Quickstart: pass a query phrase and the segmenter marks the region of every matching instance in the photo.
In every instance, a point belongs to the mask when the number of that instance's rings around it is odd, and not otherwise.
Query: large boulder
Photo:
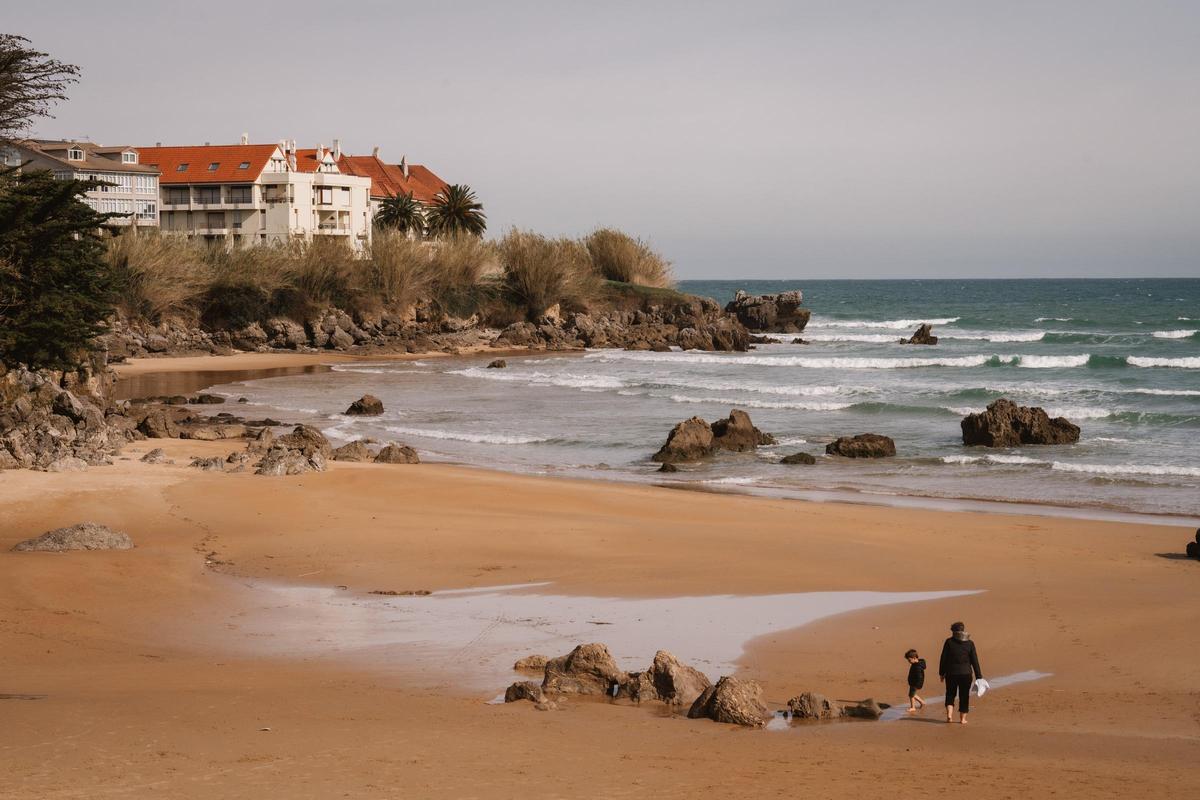
[[[984,412],[968,414],[961,422],[963,444],[1003,448],[1034,444],[1070,444],[1078,442],[1081,428],[1062,417],[1052,419],[1041,407],[1024,407],[1002,397],[990,404]]]
[[[794,719],[822,720],[855,719],[878,720],[882,715],[882,708],[872,698],[855,703],[844,704],[829,700],[821,694],[813,692],[805,692],[788,700],[788,707]]]
[[[725,675],[714,685],[706,689],[693,703],[688,713],[688,718],[706,718],[723,723],[755,727],[763,726],[772,718],[772,714],[763,703],[761,686],[755,681]]]
[[[149,410],[137,425],[137,430],[148,438],[179,438],[180,430],[169,410],[159,408]]]
[[[316,428],[308,425],[297,424],[291,433],[277,438],[275,443],[289,450],[298,451],[308,458],[317,453],[327,459],[332,455],[332,448],[327,438]]]
[[[366,394],[351,404],[344,413],[347,415],[381,415],[384,411],[384,407],[382,401],[378,398],[370,394]]]
[[[837,455],[849,458],[875,458],[896,456],[895,442],[889,437],[872,433],[866,433],[850,437],[840,437],[826,446],[826,455]]]
[[[808,453],[804,452],[798,452],[781,458],[780,463],[786,465],[814,465],[816,461],[815,457]]]
[[[412,448],[406,445],[393,443],[384,446],[374,458],[374,463],[393,464],[416,464],[421,462],[416,451]]]
[[[932,334],[932,326],[928,323],[922,323],[916,330],[912,336],[907,339],[900,339],[900,343],[904,344],[925,345],[936,345],[938,342],[938,337]]]
[[[716,421],[711,426],[713,446],[736,452],[752,451],[759,446],[775,444],[774,437],[757,429],[746,412],[734,408],[728,418]]]
[[[514,683],[507,688],[504,695],[504,703],[518,702],[523,700],[527,700],[537,703],[543,702],[545,697],[541,686],[533,681],[522,681]]]
[[[697,416],[677,424],[669,434],[666,441],[657,453],[652,456],[652,460],[662,463],[670,463],[694,461],[713,455],[715,447],[712,427],[704,420]]]
[[[58,552],[77,550],[125,550],[133,548],[133,543],[130,537],[126,534],[92,522],[84,522],[72,526],[53,530],[34,538],[23,541],[13,547],[12,551],[23,552],[37,551]]]
[[[619,669],[606,646],[602,644],[594,643],[577,646],[567,655],[551,659],[547,662],[541,688],[546,692],[571,694],[600,695],[610,694],[614,686],[620,686],[628,681],[629,675]]]
[[[802,291],[796,290],[773,295],[752,296],[743,291],[738,291],[734,299],[726,305],[725,311],[735,316],[742,325],[750,331],[763,332],[800,333],[809,321],[811,312],[800,307],[803,299]]]
[[[650,667],[638,676],[638,690],[637,694],[639,699],[657,699],[672,705],[686,705],[690,707],[700,695],[712,685],[708,677],[698,670],[681,662],[668,651],[658,650]]]
[[[351,462],[369,462],[373,461],[375,457],[364,441],[360,439],[341,446],[333,450],[332,457],[334,461]]]
[[[297,475],[317,471],[325,471],[327,464],[326,458],[321,452],[316,451],[309,455],[300,450],[288,448],[277,444],[266,452],[255,466],[255,475],[274,476]]]

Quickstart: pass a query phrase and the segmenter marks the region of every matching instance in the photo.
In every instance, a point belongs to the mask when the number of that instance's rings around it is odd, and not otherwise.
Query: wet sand
[[[967,791],[975,798],[1196,796],[1200,791],[1200,691],[1194,686],[1200,601],[1200,563],[1173,558],[1193,532],[1169,526],[812,503],[506,474],[462,467],[335,464],[328,473],[288,478],[204,474],[184,467],[188,455],[226,454],[230,443],[157,440],[128,447],[125,460],[80,474],[0,473],[0,695],[44,697],[0,700],[0,759],[5,771],[0,797],[441,797],[814,796],[857,798]],[[736,661],[738,674],[760,680],[772,704],[810,688],[840,699],[904,700],[904,649],[915,646],[934,665],[948,622],[964,618],[978,642],[985,674],[995,677],[1036,670],[1052,676],[1006,687],[977,702],[968,728],[941,724],[935,667],[924,691],[932,706],[918,719],[753,731],[667,716],[652,709],[573,699],[562,712],[536,712],[529,704],[485,705],[492,694],[470,678],[488,658],[488,632],[450,652],[345,648],[349,630],[306,624],[304,614],[261,590],[262,581],[339,592],[361,604],[398,603],[371,590],[453,589],[547,582],[560,597],[655,598],[855,591],[892,592],[975,591],[979,594],[867,608],[759,635]],[[86,518],[127,530],[139,545],[127,553],[7,553],[18,540]],[[266,610],[295,626],[305,647],[284,652],[272,645],[282,633],[260,625]],[[154,445],[166,447],[176,466],[142,465],[136,458]],[[605,641],[605,626],[596,625],[591,640]],[[648,663],[648,652],[617,655]]]

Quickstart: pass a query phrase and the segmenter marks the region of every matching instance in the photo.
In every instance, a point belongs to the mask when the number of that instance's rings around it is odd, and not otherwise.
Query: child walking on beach
[[[909,649],[905,654],[905,659],[910,665],[908,675],[908,694],[910,705],[908,713],[915,713],[926,704],[917,692],[923,688],[925,675],[926,663],[924,659],[920,658],[917,649]]]

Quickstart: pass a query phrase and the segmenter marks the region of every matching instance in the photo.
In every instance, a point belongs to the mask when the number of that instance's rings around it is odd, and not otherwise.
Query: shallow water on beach
[[[594,597],[559,594],[540,584],[436,592],[427,596],[371,596],[318,587],[302,587],[260,582],[251,584],[247,607],[236,616],[240,645],[260,655],[358,660],[366,663],[419,665],[440,682],[450,673],[458,685],[491,693],[515,680],[512,665],[518,658],[535,653],[555,657],[587,642],[605,642],[622,669],[639,670],[648,666],[657,650],[666,649],[714,679],[733,672],[749,641],[767,634],[796,628],[829,616],[881,606],[952,598],[978,593],[971,591],[893,592],[844,591],[754,595],[722,595],[661,598]]]
[[[684,283],[684,289],[725,299],[739,284],[757,293],[801,286],[814,315],[799,346],[788,335],[748,353],[594,351],[583,354],[508,358],[508,369],[486,369],[488,358],[337,364],[331,372],[234,383],[216,389],[231,396],[245,396],[271,414],[319,425],[338,443],[363,436],[412,444],[429,460],[447,460],[534,473],[575,475],[801,496],[806,492],[846,492],[877,499],[908,496],[1049,504],[1200,517],[1200,460],[1193,444],[1200,428],[1200,280],[1169,281],[900,281]],[[713,421],[733,408],[747,409],[759,427],[776,435],[779,444],[751,454],[726,454],[665,477],[649,459],[676,422],[696,414]],[[1083,428],[1077,445],[994,450],[962,447],[959,421],[1002,396],[1067,417]],[[824,445],[835,437],[871,431],[895,438],[899,456],[874,462],[824,458]],[[367,392],[380,396],[388,410],[381,418],[348,417],[341,414],[350,401]],[[942,342],[931,348],[897,343],[922,321],[932,321]],[[781,466],[780,457],[802,449],[819,457],[816,466]]]

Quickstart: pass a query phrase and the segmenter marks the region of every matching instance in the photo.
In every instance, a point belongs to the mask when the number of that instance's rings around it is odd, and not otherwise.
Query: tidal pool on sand
[[[592,597],[550,593],[540,584],[436,592],[427,596],[368,596],[336,589],[252,583],[251,606],[237,616],[239,647],[290,657],[356,659],[421,668],[433,684],[443,683],[449,674],[465,688],[493,691],[513,680],[512,663],[529,654],[560,655],[585,642],[606,643],[622,669],[645,669],[658,649],[665,649],[714,678],[732,673],[748,642],[761,636],[799,627],[826,617],[879,606],[945,599],[975,594],[975,590],[912,592],[839,591],[752,595],[721,595],[657,598]]]

